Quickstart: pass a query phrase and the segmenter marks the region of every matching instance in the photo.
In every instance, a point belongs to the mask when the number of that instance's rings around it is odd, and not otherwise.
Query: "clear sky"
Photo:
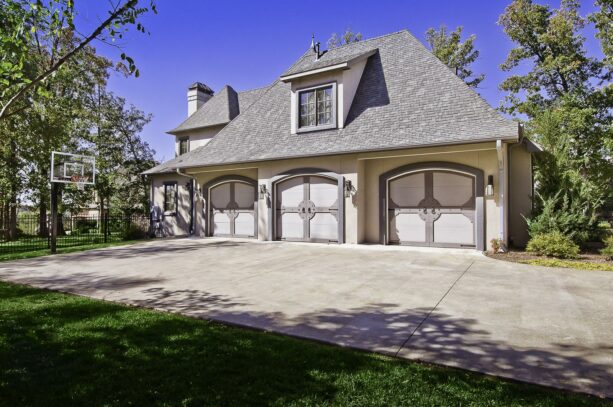
[[[154,117],[141,136],[156,150],[158,159],[165,160],[174,157],[173,137],[165,133],[187,117],[186,91],[191,82],[200,81],[217,91],[227,84],[240,91],[270,84],[309,47],[312,33],[323,45],[333,32],[342,32],[347,27],[360,32],[365,39],[405,29],[409,30],[423,42],[427,28],[446,24],[450,29],[462,24],[466,35],[477,34],[476,47],[482,55],[474,65],[475,73],[486,73],[486,78],[480,85],[479,93],[493,106],[498,106],[504,95],[497,87],[508,74],[500,71],[499,67],[512,45],[496,22],[510,0],[448,0],[306,1],[249,1],[157,0],[158,14],[146,16],[143,20],[151,35],[132,33],[121,44],[127,54],[134,58],[142,76],[126,78],[114,73],[110,81],[111,90]],[[82,24],[93,24],[102,18],[108,1],[83,2],[78,7]],[[588,27],[585,33],[590,54],[601,56],[598,42],[593,37],[593,29]],[[99,52],[117,60],[121,51],[97,42]],[[582,0],[582,14],[593,11],[592,0]],[[558,7],[559,1],[538,1]]]

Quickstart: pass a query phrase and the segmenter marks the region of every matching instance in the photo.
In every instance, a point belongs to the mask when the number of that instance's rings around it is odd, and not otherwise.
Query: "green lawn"
[[[144,406],[157,405],[341,405],[364,406],[372,405],[445,406],[451,405],[500,406],[571,406],[604,405],[602,400],[492,378],[458,370],[429,366],[278,335],[226,326],[220,324],[0,282],[0,406],[132,405]]]
[[[123,241],[117,241],[105,243],[86,244],[77,246],[63,247],[57,246],[57,253],[60,254],[83,251],[88,250],[116,246],[127,245],[140,242],[136,240],[127,240]],[[40,250],[35,250],[12,253],[0,253],[0,262],[14,260],[38,257],[49,255],[51,254],[49,249],[44,249]]]
[[[605,263],[599,263],[583,261],[573,260],[567,260],[552,258],[543,258],[539,259],[535,259],[527,260],[520,261],[521,263],[549,267],[554,267],[569,268],[585,270],[608,271],[613,271],[613,265]]]

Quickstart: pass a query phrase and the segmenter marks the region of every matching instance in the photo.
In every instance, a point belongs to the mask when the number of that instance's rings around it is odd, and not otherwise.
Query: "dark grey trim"
[[[163,192],[162,215],[163,219],[167,216],[175,216],[177,215],[178,207],[178,181],[166,181],[162,183],[164,187]],[[167,212],[166,209],[166,187],[170,185],[174,185],[175,187],[175,198],[174,196],[175,204],[175,211],[171,212]]]
[[[253,186],[254,190],[254,238],[258,239],[258,184],[256,180],[244,176],[236,175],[225,175],[214,179],[204,184],[202,189],[206,202],[203,207],[204,213],[205,236],[213,236],[211,225],[212,223],[210,219],[210,190],[218,185],[230,182],[241,182]]]
[[[387,233],[388,212],[387,207],[387,194],[388,182],[391,178],[395,178],[405,173],[415,172],[438,169],[465,173],[475,177],[475,235],[476,249],[481,251],[485,250],[484,218],[485,214],[484,201],[484,178],[483,171],[479,169],[465,165],[447,162],[435,162],[427,162],[411,164],[399,167],[381,174],[379,178],[379,214],[380,244],[388,244],[389,237]],[[442,244],[436,246],[445,247],[457,247],[457,245],[448,245]]]
[[[345,242],[344,223],[345,218],[344,213],[344,176],[324,169],[316,168],[299,168],[290,170],[278,175],[274,176],[268,181],[267,188],[270,193],[270,201],[268,207],[268,240],[275,240],[276,236],[275,232],[276,230],[276,185],[290,178],[301,176],[307,176],[311,175],[324,177],[336,180],[338,187],[338,243],[341,244]]]

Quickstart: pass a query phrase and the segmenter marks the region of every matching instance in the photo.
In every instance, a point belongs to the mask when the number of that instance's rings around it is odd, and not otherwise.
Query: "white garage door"
[[[439,170],[427,170],[407,174],[391,179],[388,183],[388,229],[389,243],[447,247],[475,247],[475,180],[473,176],[458,172]]]
[[[228,181],[220,184],[211,188],[209,194],[210,222],[213,236],[250,237],[256,237],[257,228],[255,212],[256,192],[255,186],[241,181]]]
[[[285,240],[321,242],[338,242],[338,181],[320,176],[297,176],[281,182],[276,185],[276,220],[275,224],[277,240]]]

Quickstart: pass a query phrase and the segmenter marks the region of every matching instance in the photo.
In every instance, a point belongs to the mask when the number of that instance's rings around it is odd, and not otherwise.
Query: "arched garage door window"
[[[392,244],[445,247],[465,247],[483,249],[483,176],[480,170],[465,166],[448,163],[427,163],[405,166],[382,175],[380,180],[382,213],[381,218],[381,238],[383,243]]]
[[[343,209],[344,199],[343,192],[344,178],[338,174],[315,169],[298,169],[272,178],[271,182],[272,200],[269,216],[271,227],[268,234],[275,240],[299,241],[312,242],[335,242],[342,243],[344,239],[344,220]]]
[[[257,237],[257,181],[248,178],[236,176],[224,176],[216,179],[205,185],[203,189],[206,202],[206,210],[205,219],[207,236],[234,237]]]

